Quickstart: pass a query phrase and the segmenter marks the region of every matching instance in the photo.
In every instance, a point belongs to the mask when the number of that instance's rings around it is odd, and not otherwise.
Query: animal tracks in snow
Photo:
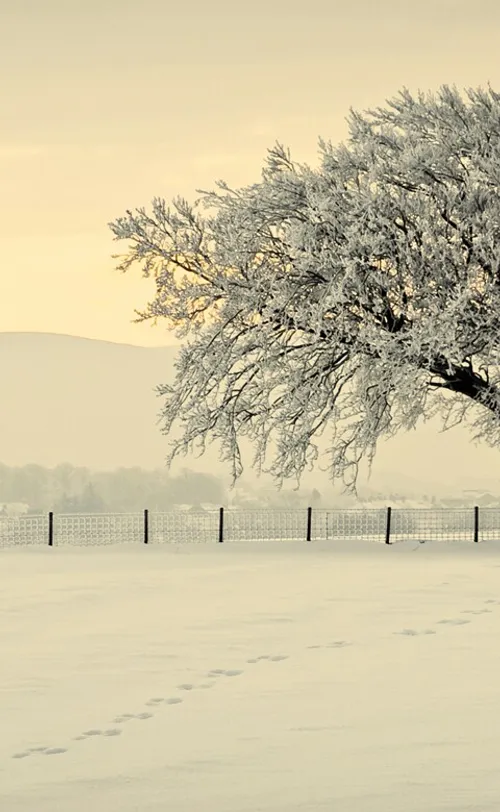
[[[393,634],[407,636],[411,636],[432,635],[436,634],[436,631],[432,629],[417,630],[408,628],[394,632]],[[445,624],[458,626],[470,623],[470,620],[462,618],[452,618],[448,619],[443,619],[436,622],[441,625]]]
[[[164,704],[170,705],[182,703],[183,700],[179,697],[175,697],[161,698],[156,697],[149,700],[145,703],[148,706],[158,707],[159,705]],[[135,718],[134,715],[128,715],[128,714],[121,718],[129,717]],[[183,688],[185,686],[178,686],[179,688]]]
[[[75,737],[74,738],[75,741],[80,741],[89,738],[97,736],[104,736],[109,737],[116,736],[120,735],[122,731],[118,728],[113,728],[109,729],[90,729]]]
[[[410,629],[403,629],[392,634],[407,636],[418,636],[423,635],[436,634],[436,631],[431,629],[420,630]],[[436,622],[440,625],[460,626],[468,624],[472,621],[468,619],[464,618],[444,618]],[[461,610],[460,614],[475,615],[475,616],[484,614],[491,613],[493,609],[484,608],[479,609],[471,609]],[[488,599],[483,602],[489,605],[500,605],[500,600],[492,599]]]
[[[341,640],[333,641],[324,645],[310,645],[306,647],[310,650],[325,649],[338,648],[342,648],[351,645],[351,643],[347,641]]]
[[[23,759],[30,756],[37,755],[44,755],[48,756],[61,754],[67,752],[67,748],[57,747],[39,746],[41,747],[37,747],[27,748],[27,750],[13,754],[12,758],[17,759]]]
[[[137,714],[131,714],[127,713],[116,716],[112,721],[112,723],[117,724],[123,724],[133,720],[146,720],[152,718],[154,714],[147,712],[142,712]],[[94,732],[88,731],[82,734],[80,738],[85,738],[91,735],[99,735],[99,732]]]
[[[212,682],[190,683],[182,683],[176,686],[178,691],[188,692],[212,688],[226,678],[238,677],[244,674],[243,669],[222,669],[216,668],[209,671],[204,675]],[[111,728],[89,728],[73,738],[73,741],[78,742],[100,737],[115,737],[122,734],[121,726]],[[66,753],[68,748],[44,747],[29,748],[24,751],[13,754],[12,758],[22,759],[35,754],[52,755]],[[110,721],[115,725],[122,725],[129,722],[147,720],[153,718],[154,712],[145,711],[138,713],[124,713],[116,716]],[[147,707],[158,709],[166,705],[170,706],[183,703],[183,698],[176,696],[165,697],[155,696],[144,702]],[[247,660],[248,663],[256,663],[260,661],[279,662],[288,659],[288,655],[263,655]]]
[[[102,737],[109,738],[120,736],[123,732],[120,726],[130,722],[150,720],[155,715],[152,711],[167,706],[181,704],[184,700],[179,696],[153,696],[144,703],[151,711],[145,711],[137,713],[124,713],[116,716],[111,720],[111,724],[119,726],[106,728],[89,728],[73,738],[73,741],[78,742]],[[206,672],[204,676],[209,682],[192,683],[186,682],[177,685],[177,691],[187,693],[194,691],[212,688],[225,682],[226,678],[232,678],[244,675],[244,669],[230,669],[214,668]],[[69,751],[67,747],[36,746],[14,753],[11,758],[20,760],[37,755],[49,756],[63,754]],[[246,659],[246,664],[253,665],[264,663],[278,663],[289,659],[289,655],[283,654],[264,654]],[[323,644],[313,644],[306,646],[308,650],[322,650],[343,648],[352,645],[351,641],[341,640],[334,640]],[[392,634],[410,637],[436,634],[436,630],[427,628],[420,630],[409,628],[404,628]],[[436,621],[438,625],[461,626],[468,624],[472,620],[463,618],[446,618]],[[493,612],[491,608],[461,610],[460,615],[480,615]],[[500,600],[494,599],[486,599],[483,604],[494,606],[500,605]]]
[[[475,610],[462,610],[461,613],[462,614],[481,615],[479,614],[491,613],[492,609],[479,609]]]
[[[197,684],[187,683],[183,683],[177,686],[177,690],[190,691],[200,689],[208,689],[213,687],[214,683],[205,683]]]
[[[230,670],[219,669],[215,669],[208,672],[207,676],[211,678],[217,678],[223,676],[229,677],[240,676],[244,671],[236,669]]]
[[[288,659],[288,655],[261,655],[254,658],[247,659],[247,663],[254,664],[261,661],[278,662]]]

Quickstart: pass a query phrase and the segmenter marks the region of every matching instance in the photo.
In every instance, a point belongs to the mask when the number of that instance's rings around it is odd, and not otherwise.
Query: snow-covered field
[[[500,543],[403,543],[392,546],[352,540],[348,542],[280,542],[166,546],[124,545],[90,548],[16,548],[0,550],[0,809],[9,812],[199,812],[424,812],[498,810],[500,802],[499,738],[500,721]]]

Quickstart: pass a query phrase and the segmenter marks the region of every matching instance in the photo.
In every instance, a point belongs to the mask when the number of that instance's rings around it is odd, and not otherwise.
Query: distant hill
[[[103,469],[135,465],[152,468],[163,465],[169,442],[160,433],[156,418],[162,404],[153,388],[164,380],[172,380],[177,347],[146,348],[64,335],[37,333],[0,333],[1,406],[0,411],[0,460],[9,465],[22,465],[29,462],[52,466],[65,461],[96,469]]]
[[[156,385],[173,381],[177,346],[148,348],[56,334],[0,332],[0,462],[13,466],[34,463],[51,467],[63,462],[96,470],[136,466],[151,469],[164,466],[169,441],[161,433],[157,421],[162,402],[153,389]],[[445,434],[439,434],[439,422],[434,420],[381,445],[374,464],[370,488],[383,493],[427,494],[456,492],[458,487],[486,489],[500,494],[500,450],[471,444],[471,435],[465,427],[458,427]],[[219,464],[217,448],[210,448],[202,458],[181,458],[177,466],[210,473],[228,480],[228,468]],[[327,474],[319,471],[304,476],[304,487],[318,487],[322,493],[334,493]],[[244,480],[256,481],[250,469]],[[326,432],[321,447],[329,446]]]

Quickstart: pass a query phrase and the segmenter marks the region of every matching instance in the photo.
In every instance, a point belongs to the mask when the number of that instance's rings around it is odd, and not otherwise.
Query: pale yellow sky
[[[347,110],[378,106],[406,85],[412,90],[437,88],[445,82],[461,88],[488,84],[500,91],[500,5],[497,0],[379,0],[308,0],[255,0],[247,3],[195,0],[180,8],[167,0],[15,0],[0,0],[0,255],[0,330],[57,332],[143,345],[172,344],[173,338],[160,327],[131,324],[134,309],[144,306],[152,289],[138,274],[117,275],[111,254],[123,248],[113,241],[107,223],[131,208],[149,204],[153,196],[195,198],[195,188],[210,188],[219,177],[236,186],[258,181],[266,150],[277,139],[288,145],[297,161],[316,164],[318,135],[337,142],[345,137]]]

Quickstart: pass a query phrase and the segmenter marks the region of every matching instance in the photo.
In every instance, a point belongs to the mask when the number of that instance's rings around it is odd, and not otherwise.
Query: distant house
[[[204,503],[201,503],[200,507],[203,511],[208,512],[216,510],[218,510],[220,506],[213,503],[206,502],[202,502]]]
[[[21,502],[16,502],[14,503],[0,503],[0,516],[14,516],[25,515],[29,509],[29,505],[25,503]]]
[[[173,510],[178,511],[194,513],[204,513],[212,511],[217,510],[219,506],[211,503],[198,503],[194,504],[173,504]]]

